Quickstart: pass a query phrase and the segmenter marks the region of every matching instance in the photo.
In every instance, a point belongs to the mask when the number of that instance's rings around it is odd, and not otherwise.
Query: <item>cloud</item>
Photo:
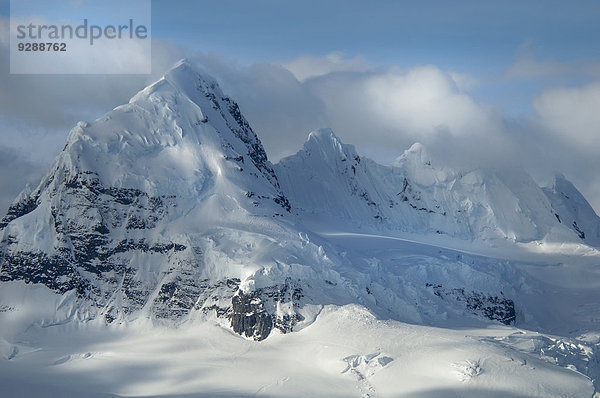
[[[565,87],[546,89],[536,96],[533,101],[534,108],[539,116],[540,122],[548,131],[558,136],[566,144],[572,146],[585,153],[600,154],[599,128],[600,124],[600,81],[580,87]]]
[[[271,159],[276,161],[283,156],[296,152],[301,146],[309,131],[319,127],[331,127],[345,141],[356,145],[361,152],[370,154],[380,161],[390,161],[417,140],[425,144],[441,161],[459,167],[473,167],[477,165],[494,167],[506,164],[526,166],[532,162],[531,154],[542,156],[543,152],[537,144],[542,133],[536,121],[508,122],[497,108],[473,98],[468,89],[482,82],[468,74],[446,71],[431,65],[407,68],[391,67],[355,71],[342,66],[301,81],[285,65],[297,65],[305,62],[307,55],[286,64],[267,63],[242,66],[219,55],[200,53],[191,58],[210,74],[216,76],[226,92],[236,100],[263,142]],[[315,64],[326,64],[333,58],[339,66],[351,64],[355,58],[346,59],[335,53],[322,57],[310,56]]]
[[[560,79],[573,78],[573,76],[600,77],[600,61],[592,59],[584,59],[568,61],[561,61],[551,58],[546,58],[542,59],[536,56],[533,51],[534,45],[534,40],[526,40],[519,48],[517,52],[513,63],[504,74],[506,78],[515,79],[549,78]]]
[[[0,214],[4,211],[26,183],[36,183],[46,171],[50,163],[64,145],[68,133],[78,120],[94,120],[115,107],[128,101],[136,92],[157,79],[183,55],[181,48],[171,43],[154,38],[152,42],[152,75],[10,75],[9,70],[9,19],[0,15],[0,196]]]
[[[352,71],[363,71],[368,70],[371,66],[363,57],[359,56],[351,58],[345,58],[343,52],[333,52],[321,57],[313,55],[306,54],[287,62],[282,63],[282,66],[294,74],[294,75],[300,82],[310,78],[326,75],[333,72]]]
[[[456,167],[472,167],[476,164],[492,167],[506,162],[507,153],[518,163],[517,154],[519,150],[510,134],[500,113],[491,105],[475,100],[468,90],[480,83],[478,79],[467,74],[444,70],[432,65],[407,68],[392,67],[382,68],[371,68],[365,71],[335,71],[303,81],[302,85],[324,105],[324,118],[343,140],[356,145],[360,152],[374,156],[380,161],[390,161],[416,141],[426,144],[433,153],[437,155],[440,161]],[[454,151],[447,151],[450,146]]]
[[[46,164],[40,164],[26,159],[11,148],[3,147],[0,146],[0,188],[0,214],[4,215],[12,202],[28,183],[36,187],[43,175]]]
[[[572,179],[592,204],[598,213],[600,210],[600,177],[598,173],[600,169],[600,137],[599,133],[600,119],[600,80],[582,86],[572,87],[559,87],[543,90],[533,99],[533,106],[537,114],[536,121],[544,133],[542,139],[550,149],[548,154],[552,161],[549,166],[563,172]]]
[[[494,115],[490,108],[473,100],[468,94],[460,90],[452,75],[434,66],[420,66],[404,70],[393,68],[365,73],[352,72],[329,75],[314,79],[307,83],[325,103],[334,123],[343,126],[343,130],[357,130],[351,126],[361,126],[362,133],[375,129],[388,132],[386,139],[402,134],[414,140],[425,139],[445,130],[452,135],[464,135],[489,129],[493,123]]]
[[[152,75],[17,75],[9,73],[9,50],[8,46],[9,26],[7,17],[0,16],[0,49],[0,114],[14,118],[31,121],[45,127],[70,129],[81,118],[94,119],[118,105],[128,101],[131,96],[164,73],[172,64],[182,57],[183,53],[178,47],[156,38],[152,40]]]
[[[462,73],[453,71],[447,71],[448,74],[452,79],[456,85],[459,90],[468,91],[473,89],[477,87],[480,83],[480,79],[472,75],[466,73]]]
[[[309,56],[303,56],[286,64],[268,63],[243,66],[214,54],[196,54],[192,59],[221,82],[224,91],[234,97],[260,137],[271,159],[276,161],[283,156],[296,152],[302,145],[309,131],[321,127],[331,127],[346,141],[373,153],[385,154],[385,160],[391,160],[417,140],[433,146],[441,134],[455,137],[480,136],[487,142],[494,141],[501,122],[492,108],[473,99],[462,88],[474,85],[475,79],[466,74],[446,72],[434,66],[421,66],[403,69],[395,67],[364,70],[348,70],[356,58],[344,59],[338,52],[320,58],[315,56],[309,57],[318,65],[328,64],[333,58],[338,68],[319,69],[321,74],[300,81],[285,65],[304,64]],[[481,156],[489,160],[490,156]]]
[[[469,75],[444,71],[434,66],[421,66],[410,68],[367,68],[361,60],[361,68],[357,67],[357,58],[343,58],[339,52],[322,57],[302,56],[285,64],[267,63],[242,66],[215,54],[197,54],[193,59],[221,82],[224,90],[235,98],[261,138],[272,159],[276,160],[283,155],[297,151],[310,130],[323,126],[331,127],[345,140],[359,146],[379,146],[398,155],[415,141],[435,142],[440,133],[455,136],[483,135],[487,141],[496,133],[501,122],[493,109],[489,106],[475,101],[463,88],[473,86],[477,80]],[[317,67],[318,73],[313,71],[310,78],[299,79],[297,66],[307,64],[309,59]]]
[[[201,65],[206,72],[218,79],[224,92],[234,98],[263,143],[269,156],[273,160],[295,153],[302,145],[310,131],[330,124],[325,113],[325,107],[318,96],[288,70],[276,63],[266,63],[247,66],[240,66],[231,60],[215,54],[205,54],[199,53],[189,58]]]

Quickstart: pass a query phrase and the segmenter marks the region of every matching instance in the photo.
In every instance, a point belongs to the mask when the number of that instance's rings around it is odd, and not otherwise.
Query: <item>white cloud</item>
[[[507,151],[512,158],[518,151],[507,131],[502,118],[494,108],[475,99],[457,83],[457,75],[432,66],[418,66],[404,69],[393,67],[360,72],[333,73],[309,80],[304,83],[325,105],[325,114],[329,124],[343,140],[355,144],[361,152],[363,147],[369,153],[386,153],[384,160],[389,160],[391,150],[398,155],[416,141],[426,144],[442,161],[465,167],[479,163],[486,166],[492,166],[505,162]],[[476,81],[463,74],[462,81]]]
[[[330,79],[324,77],[313,82],[313,86],[338,119],[350,119],[351,123],[360,121],[355,119],[369,120],[369,124],[380,127],[388,131],[402,132],[416,139],[437,134],[442,129],[454,135],[461,135],[488,130],[491,126],[493,115],[487,107],[476,102],[467,94],[459,90],[453,78],[447,73],[433,66],[423,66],[404,70],[391,69],[363,74],[350,74]]]
[[[300,81],[289,69],[278,64],[256,64],[249,67],[243,67],[213,54],[198,54],[195,58],[208,72],[217,76],[222,83],[224,90],[235,98],[259,135],[272,159],[276,160],[299,149],[310,130],[320,127],[331,127],[347,142],[366,148],[372,153],[385,153],[388,161],[392,153],[398,155],[415,141],[421,141],[433,146],[441,134],[456,137],[479,136],[488,143],[496,141],[501,120],[490,107],[476,101],[461,88],[473,84],[475,79],[466,74],[449,73],[431,65],[404,69],[395,67],[353,71],[342,68],[319,69],[321,74]],[[328,64],[332,54],[324,57],[309,57],[318,65]],[[351,65],[356,58],[344,59],[336,54],[336,65]]]
[[[453,79],[458,89],[462,91],[468,91],[474,88],[480,84],[480,79],[476,78],[476,77],[466,73],[462,73],[453,71],[447,71],[448,75]]]
[[[584,152],[600,154],[600,80],[581,87],[563,87],[544,90],[534,99],[533,106],[539,116],[540,122],[548,131],[554,133],[566,143],[574,146]]]
[[[533,50],[534,44],[533,40],[526,40],[519,48],[515,56],[515,60],[505,73],[506,78],[530,79],[533,78],[564,78],[576,75],[600,77],[600,61],[592,59],[585,59],[566,61],[561,61],[551,58],[541,59],[535,56]]]
[[[600,213],[600,179],[598,172],[600,165],[600,80],[580,87],[561,87],[543,90],[533,99],[533,106],[537,114],[536,122],[541,129],[540,142],[547,150],[550,162],[546,161],[547,167],[563,172],[570,178],[590,202],[596,211]]]
[[[80,119],[94,119],[118,105],[126,102],[138,91],[157,78],[182,56],[183,52],[177,47],[156,38],[152,40],[152,75],[14,75],[9,74],[8,19],[0,16],[0,36],[7,40],[0,40],[0,113],[11,118],[26,120],[48,128],[63,128],[67,131]]]
[[[333,52],[321,57],[307,54],[296,58],[290,61],[282,63],[282,66],[292,72],[299,81],[303,81],[310,78],[326,75],[335,72],[360,71],[364,71],[370,68],[370,64],[362,57],[358,56],[351,58],[345,58],[343,52]]]
[[[389,160],[417,141],[425,143],[447,161],[493,164],[506,162],[507,153],[516,158],[519,149],[507,132],[501,117],[491,106],[475,100],[464,88],[480,83],[471,75],[444,71],[434,66],[372,68],[363,71],[335,70],[301,81],[280,64],[256,64],[246,68],[215,54],[196,54],[195,60],[221,81],[224,91],[234,97],[260,137],[272,160],[277,161],[280,157],[296,152],[301,146],[310,130],[320,127],[331,127],[344,140],[371,154],[383,154],[379,160]],[[316,64],[328,62],[329,57],[312,57]],[[474,152],[469,156],[463,156],[468,150]],[[338,64],[346,64],[342,58]]]
[[[47,163],[39,163],[33,162],[25,158],[11,148],[0,146],[0,188],[0,210],[1,218],[6,212],[9,206],[26,185],[29,184],[36,187],[43,175],[45,167],[49,167]]]

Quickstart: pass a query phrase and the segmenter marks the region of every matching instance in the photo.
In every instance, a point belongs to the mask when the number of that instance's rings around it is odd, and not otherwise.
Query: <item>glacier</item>
[[[600,386],[598,364],[600,339],[599,308],[600,219],[581,193],[560,173],[550,187],[540,187],[524,170],[454,169],[431,157],[423,145],[416,143],[390,165],[383,165],[363,156],[328,129],[313,130],[299,152],[272,165],[258,137],[233,99],[224,94],[216,81],[183,59],[159,80],[134,96],[130,101],[92,122],[80,122],[69,134],[66,145],[38,186],[21,192],[0,223],[0,378],[16,396],[39,395],[158,396],[396,396],[592,396]],[[139,370],[147,366],[167,372],[153,379]],[[25,382],[22,371],[33,368],[33,383]],[[221,376],[210,378],[211,369],[221,369]],[[65,382],[73,374],[81,374],[79,381]]]

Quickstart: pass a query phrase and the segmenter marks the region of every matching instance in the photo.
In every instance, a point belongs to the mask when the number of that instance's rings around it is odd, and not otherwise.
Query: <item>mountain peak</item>
[[[314,140],[319,141],[338,141],[339,143],[339,139],[335,134],[331,128],[320,128],[310,132],[308,136],[308,141]]]
[[[318,154],[325,159],[333,160],[339,158],[344,159],[357,156],[354,146],[343,143],[337,135],[329,128],[321,128],[310,132],[307,140],[304,145],[304,151],[310,154]]]
[[[160,94],[183,95],[200,107],[206,102],[206,99],[222,98],[226,97],[221,90],[217,81],[187,59],[181,59],[158,80],[135,95],[129,102],[136,102],[150,98],[154,95]]]
[[[194,88],[195,84],[199,81],[203,81],[209,84],[214,89],[220,91],[217,81],[206,73],[200,68],[187,59],[181,59],[169,70],[164,74],[161,80],[164,79],[181,89],[186,90],[190,88]]]
[[[551,186],[544,188],[545,191],[552,194],[560,196],[569,201],[570,206],[574,206],[579,208],[579,212],[584,212],[587,214],[587,218],[592,219],[596,219],[597,217],[594,210],[584,196],[575,186],[571,181],[560,172],[556,172]]]
[[[192,67],[192,65],[188,58],[183,58],[173,65],[169,71],[171,71],[182,68]]]
[[[143,137],[144,142],[160,135],[167,136],[168,146],[172,142],[187,141],[194,145],[211,141],[221,150],[225,152],[224,156],[229,159],[245,159],[253,164],[260,173],[264,175],[275,188],[279,189],[278,182],[261,142],[240,110],[238,104],[222,92],[217,81],[185,58],[177,63],[160,79],[140,92],[130,100],[128,107],[133,107],[133,113],[140,108],[148,113],[161,115],[161,126],[156,128],[151,137]],[[142,129],[145,136],[148,129]]]
[[[343,146],[344,145],[331,128],[320,128],[310,132],[303,148],[308,151],[314,151],[326,153],[332,151],[336,153],[344,153]]]
[[[411,147],[405,152],[414,153],[420,153],[425,152],[427,151],[426,146],[419,142],[416,142],[411,145]]]
[[[431,158],[429,153],[427,149],[422,143],[416,142],[398,158],[394,162],[395,165],[399,165],[409,163],[420,166],[426,165],[427,166],[431,166]]]
[[[233,198],[239,193],[253,192],[265,199],[265,210],[271,207],[288,209],[287,202],[280,191],[279,184],[262,145],[236,103],[222,92],[214,79],[201,73],[188,60],[181,60],[160,79],[137,94],[126,104],[119,106],[91,123],[80,122],[71,132],[66,145],[44,182],[70,185],[73,179],[93,179],[107,189],[118,188],[136,189],[150,195],[159,194],[181,198],[194,199],[218,192]],[[255,207],[251,201],[243,199],[239,203]]]

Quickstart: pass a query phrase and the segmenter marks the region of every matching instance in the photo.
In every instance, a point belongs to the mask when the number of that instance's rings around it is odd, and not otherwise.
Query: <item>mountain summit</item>
[[[176,319],[187,316],[193,308],[204,314],[213,313],[229,321],[236,331],[258,339],[266,337],[276,322],[255,297],[245,298],[242,292],[253,290],[256,284],[248,279],[257,272],[279,263],[261,258],[259,251],[275,245],[291,256],[275,239],[285,239],[286,235],[299,236],[282,221],[289,213],[290,207],[260,141],[234,102],[222,93],[216,81],[199,73],[187,61],[181,61],[159,80],[134,96],[130,101],[91,123],[81,122],[70,132],[66,145],[50,171],[35,190],[23,194],[10,208],[0,225],[1,280],[41,284],[59,293],[75,292],[81,303],[76,312],[83,318],[102,316],[108,322],[143,317]],[[291,324],[295,313],[293,307],[288,311],[279,311]],[[274,291],[278,288],[265,277],[262,282]],[[280,328],[292,327],[280,320]],[[237,308],[231,301],[236,292]],[[271,257],[278,258],[274,247]]]

